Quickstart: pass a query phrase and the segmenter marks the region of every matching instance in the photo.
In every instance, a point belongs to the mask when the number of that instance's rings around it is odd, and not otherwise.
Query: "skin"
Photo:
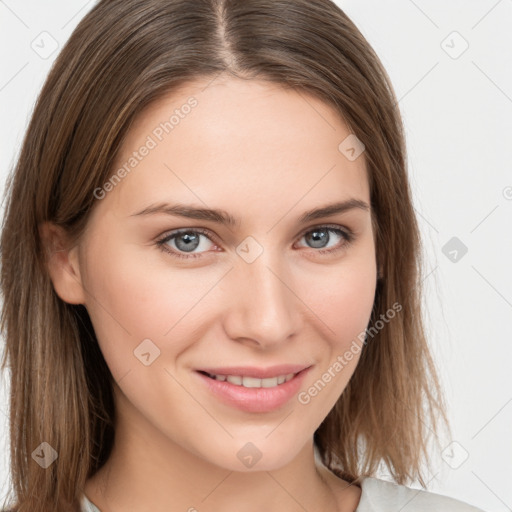
[[[49,270],[56,292],[66,302],[87,306],[102,352],[115,380],[115,396],[118,421],[114,451],[104,467],[86,483],[85,493],[103,512],[189,510],[226,512],[356,510],[362,489],[338,478],[314,459],[313,434],[341,395],[356,367],[359,353],[307,404],[300,404],[296,396],[276,411],[252,414],[220,402],[196,376],[195,369],[210,366],[252,365],[260,368],[285,363],[312,365],[300,391],[310,388],[368,325],[374,299],[377,272],[370,210],[355,209],[306,223],[297,221],[304,211],[351,198],[370,203],[364,155],[351,162],[337,148],[350,133],[337,112],[317,98],[269,82],[220,77],[213,83],[202,81],[192,83],[151,105],[133,124],[116,161],[116,170],[143,144],[155,128],[193,95],[199,104],[112,190],[96,203],[80,244],[67,248],[64,232],[45,224],[43,235],[59,248],[50,261]],[[214,222],[160,214],[141,216],[132,215],[155,202],[180,203],[225,210],[241,221],[231,228]],[[155,240],[179,228],[205,228],[212,234],[211,241],[202,234],[198,258],[182,259],[158,249]],[[327,224],[354,232],[354,240],[347,246],[341,236],[329,231],[330,241],[317,249],[308,233]],[[146,367],[133,352],[148,337],[160,350],[160,356]],[[250,265],[235,250],[250,235],[264,250]],[[252,468],[245,467],[235,455],[249,440],[263,454]],[[318,253],[324,246],[341,248],[331,254]],[[167,247],[180,253],[176,240],[167,242]]]

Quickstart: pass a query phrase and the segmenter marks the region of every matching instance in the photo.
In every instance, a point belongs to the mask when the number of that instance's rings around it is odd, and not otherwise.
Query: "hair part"
[[[118,152],[133,122],[147,106],[192,81],[226,74],[249,80],[265,80],[314,95],[332,107],[363,144],[370,191],[377,260],[383,276],[378,279],[371,324],[395,302],[404,308],[364,346],[357,368],[338,401],[317,430],[313,439],[324,465],[349,482],[375,474],[380,463],[385,464],[398,484],[417,478],[425,487],[420,464],[428,459],[427,438],[438,431],[439,417],[448,425],[441,392],[422,324],[420,238],[408,181],[404,135],[398,104],[390,81],[374,50],[344,12],[329,0],[102,0],[82,19],[57,58],[39,95],[16,165],[6,184],[7,201],[0,243],[2,263],[0,285],[4,302],[0,326],[7,342],[1,368],[10,368],[10,449],[12,490],[18,511],[76,510],[87,479],[103,466],[111,451],[115,430],[113,378],[99,348],[86,307],[63,302],[55,292],[45,264],[49,249],[40,236],[40,226],[48,221],[66,231],[72,244],[79,242],[97,200],[93,192],[110,178]],[[44,440],[58,452],[58,458],[44,471],[30,456]]]

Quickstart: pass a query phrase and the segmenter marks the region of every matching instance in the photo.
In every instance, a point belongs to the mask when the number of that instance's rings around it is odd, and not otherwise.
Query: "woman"
[[[11,450],[14,511],[232,510],[479,510],[458,500],[405,487],[415,477],[425,486],[420,464],[427,459],[429,432],[438,433],[440,420],[446,423],[441,393],[421,322],[419,236],[407,179],[404,137],[393,88],[374,51],[345,14],[331,1],[101,0],[81,22],[58,57],[38,100],[9,189],[1,241],[3,308],[2,324],[11,372]],[[389,469],[395,484],[374,477],[382,464]]]

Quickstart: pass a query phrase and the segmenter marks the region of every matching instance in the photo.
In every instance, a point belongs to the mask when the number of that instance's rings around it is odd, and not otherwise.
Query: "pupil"
[[[179,249],[189,252],[194,250],[199,244],[199,238],[196,233],[195,235],[193,232],[183,233],[178,237],[176,239],[176,244]]]

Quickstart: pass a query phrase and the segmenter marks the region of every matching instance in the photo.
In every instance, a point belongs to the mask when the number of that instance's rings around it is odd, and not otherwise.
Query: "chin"
[[[296,443],[291,443],[289,438],[287,443],[272,442],[262,436],[261,440],[239,440],[231,439],[227,442],[218,444],[218,449],[212,453],[210,449],[208,454],[204,453],[203,457],[213,464],[231,471],[242,472],[247,472],[270,471],[277,470],[289,464],[299,453],[302,446],[298,439]]]

